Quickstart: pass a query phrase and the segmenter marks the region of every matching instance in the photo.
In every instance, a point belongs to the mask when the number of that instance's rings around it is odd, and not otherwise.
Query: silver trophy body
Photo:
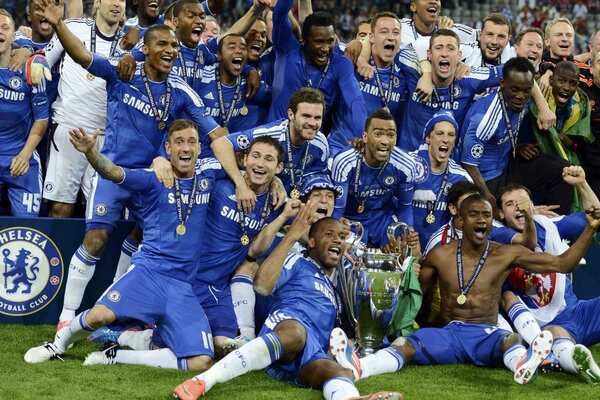
[[[396,253],[383,253],[378,249],[367,248],[359,255],[355,264],[352,268],[346,269],[340,264],[338,271],[338,285],[340,286],[345,310],[352,327],[358,351],[363,355],[374,353],[379,349],[385,336],[385,332],[390,320],[404,272],[405,261],[410,257],[410,250],[405,242],[398,243],[396,239],[395,232],[400,227],[406,239],[408,235],[408,225],[397,221],[389,226],[387,232],[391,243],[397,243],[400,250]],[[357,230],[351,245],[352,249],[356,251],[363,234],[363,226],[358,222],[352,222],[352,226]]]

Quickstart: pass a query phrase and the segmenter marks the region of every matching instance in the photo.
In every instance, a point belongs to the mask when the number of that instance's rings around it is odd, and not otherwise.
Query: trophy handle
[[[355,232],[354,238],[350,245],[350,249],[351,251],[355,251],[358,247],[361,241],[364,234],[364,229],[363,224],[357,221],[350,221],[350,227],[351,231],[354,227],[356,230],[356,234]]]
[[[396,232],[398,228],[401,228],[402,230],[401,234],[405,234],[404,235],[407,239],[410,233],[409,226],[405,223],[399,221],[395,222],[388,226],[387,231],[387,235],[390,243],[397,243],[396,236]],[[402,257],[402,260],[399,260],[402,265],[403,260],[412,255],[412,251],[407,243],[399,242],[400,249],[400,253]]]

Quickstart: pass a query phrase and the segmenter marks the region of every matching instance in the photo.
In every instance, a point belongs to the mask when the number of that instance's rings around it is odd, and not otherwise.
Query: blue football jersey
[[[46,82],[46,91],[50,105],[56,100],[58,93],[58,85],[60,77],[60,64],[56,62],[51,68],[52,80]],[[43,51],[48,43],[39,43],[35,42],[30,38],[25,36],[19,32],[16,32],[17,37],[14,43],[15,43],[17,47],[27,47],[32,49],[35,51]]]

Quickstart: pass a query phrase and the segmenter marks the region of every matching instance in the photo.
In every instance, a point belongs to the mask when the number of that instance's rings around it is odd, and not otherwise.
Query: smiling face
[[[205,43],[206,43],[211,39],[219,36],[220,34],[220,27],[216,20],[213,18],[211,18],[206,20],[204,29],[201,35],[201,40]]]
[[[389,17],[382,17],[377,20],[374,30],[371,34],[370,37],[372,52],[373,56],[380,66],[390,66],[400,47],[400,40],[401,28],[400,23],[397,19]]]
[[[432,26],[437,20],[440,14],[441,10],[441,2],[434,0],[413,0],[410,5],[410,9],[413,14],[413,19],[418,20],[424,25],[428,26]]]
[[[137,4],[138,15],[141,15],[145,20],[150,21],[156,21],[158,18],[164,2],[164,0],[139,0],[133,4]]]
[[[111,26],[118,25],[125,13],[126,4],[126,0],[98,0],[98,5],[97,18],[101,18],[105,21],[107,25]]]
[[[317,226],[313,236],[309,237],[308,247],[310,256],[322,265],[325,269],[330,270],[335,268],[343,255],[345,248],[346,231],[343,225],[339,221],[329,218],[324,220],[316,222]]]
[[[161,29],[147,32],[144,38],[144,44],[142,47],[142,51],[146,57],[146,66],[151,70],[153,74],[157,74],[157,76],[149,76],[150,79],[157,80],[164,80],[169,73],[178,54],[179,44],[173,31],[169,29]],[[148,40],[146,44],[146,36],[148,36]]]
[[[270,144],[257,142],[252,144],[244,158],[244,163],[246,174],[246,178],[251,188],[257,193],[262,193],[272,181],[274,175],[279,173],[283,170],[283,165],[278,159],[277,150]]]
[[[6,57],[10,60],[11,45],[15,38],[15,33],[14,22],[10,17],[6,15],[0,14],[0,56]]]
[[[293,143],[297,145],[305,141],[314,139],[319,130],[320,129],[323,117],[323,105],[319,103],[310,103],[302,102],[298,104],[296,113],[294,114],[291,108],[288,108],[288,118],[290,122],[290,133]]]
[[[335,35],[333,26],[312,26],[308,33],[306,42],[304,43],[305,55],[308,62],[318,67],[322,67],[326,65],[333,50],[335,43]]]
[[[579,75],[574,71],[564,69],[557,71],[551,76],[550,81],[553,95],[555,99],[557,107],[562,107],[566,105],[574,95],[577,89],[579,82]]]
[[[334,210],[335,202],[335,194],[332,189],[318,188],[314,188],[310,193],[307,200],[317,204],[317,208],[316,212],[319,219],[331,216]]]
[[[501,207],[499,211],[500,217],[505,220],[505,224],[510,228],[519,232],[523,231],[526,223],[524,214],[519,210],[517,208],[517,200],[524,199],[530,200],[528,193],[523,189],[517,189],[503,194],[501,198]],[[531,214],[533,214],[533,209],[531,209]]]
[[[514,46],[515,50],[517,56],[527,58],[532,64],[536,69],[540,63],[542,58],[543,48],[543,39],[538,33],[534,32],[529,32],[524,34],[520,42]]]
[[[219,64],[224,70],[228,74],[233,77],[238,77],[241,73],[247,61],[248,53],[244,37],[231,35],[229,36],[225,36],[222,40],[221,49],[217,54],[219,60]]]
[[[432,167],[437,166],[445,166],[449,159],[455,145],[456,137],[456,131],[453,124],[447,121],[442,121],[435,124],[433,129],[426,138],[430,160]]]
[[[390,156],[396,143],[397,134],[395,120],[386,120],[374,118],[373,117],[367,131],[363,133],[363,141],[365,144],[365,155],[367,163],[372,167],[379,167],[383,166]]]
[[[548,36],[545,40],[545,44],[549,49],[552,57],[557,58],[568,57],[573,52],[574,46],[574,30],[567,22],[556,22],[551,28]]]
[[[200,149],[198,133],[194,128],[186,128],[178,131],[171,132],[169,139],[166,143],[166,151],[169,156],[177,177],[193,177],[195,170],[195,165],[199,155]]]
[[[256,20],[248,32],[245,37],[248,48],[248,61],[252,63],[257,63],[260,57],[266,48],[267,42],[267,27],[265,22],[260,20]]]
[[[431,43],[431,47],[428,51],[428,56],[431,61],[434,81],[437,84],[450,84],[454,78],[455,71],[460,60],[461,54],[458,42],[454,36],[436,36]]]
[[[502,52],[510,40],[509,27],[510,26],[497,24],[491,21],[486,21],[482,29],[480,36],[480,46],[483,56],[486,61],[495,61],[499,59]]]
[[[511,71],[506,78],[502,80],[500,88],[506,102],[507,108],[514,112],[521,112],[529,99],[531,97],[534,84],[533,75],[529,72],[523,72]]]
[[[459,214],[459,223],[462,227],[463,235],[463,239],[465,239],[477,246],[487,243],[489,232],[491,231],[493,218],[492,208],[489,202],[485,200],[474,200],[470,201],[466,199],[461,206]]]
[[[184,4],[179,14],[174,16],[173,21],[176,28],[176,32],[177,36],[182,43],[189,48],[196,48],[200,42],[202,33],[205,26],[206,14],[200,3],[191,3],[189,4]]]

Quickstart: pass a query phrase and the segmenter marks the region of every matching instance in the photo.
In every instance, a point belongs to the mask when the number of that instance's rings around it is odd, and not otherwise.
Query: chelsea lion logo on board
[[[9,81],[9,87],[14,90],[18,90],[23,86],[23,82],[21,78],[17,76],[13,76]]]
[[[64,271],[62,256],[54,242],[42,232],[26,227],[14,227],[0,231],[0,256],[2,272],[2,281],[0,291],[0,313],[11,316],[23,316],[35,313],[50,304],[58,293],[62,284]]]

